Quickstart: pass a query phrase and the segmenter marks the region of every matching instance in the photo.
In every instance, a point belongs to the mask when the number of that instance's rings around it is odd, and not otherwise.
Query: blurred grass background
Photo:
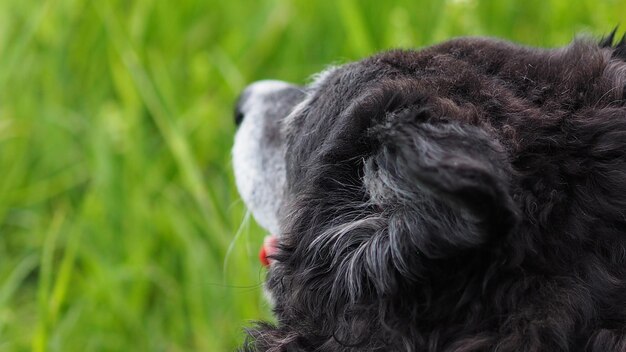
[[[62,0],[35,1],[1,0],[0,13],[0,351],[232,351],[242,339],[241,328],[251,320],[270,317],[260,289],[263,276],[256,255],[264,233],[251,221],[246,221],[246,212],[234,189],[229,156],[234,130],[231,106],[238,92],[253,79],[276,78],[301,83],[328,64],[350,61],[390,47],[419,47],[460,35],[490,35],[538,46],[566,45],[576,33],[605,34],[626,18],[626,1],[513,0],[399,1],[296,1],[104,0],[96,1]]]

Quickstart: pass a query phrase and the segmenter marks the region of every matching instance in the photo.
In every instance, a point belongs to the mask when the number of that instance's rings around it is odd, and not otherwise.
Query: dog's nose
[[[234,111],[234,121],[237,127],[238,126],[239,126],[243,120],[245,116],[245,114],[243,110],[243,107],[250,94],[248,90],[244,90],[239,96],[236,101]]]

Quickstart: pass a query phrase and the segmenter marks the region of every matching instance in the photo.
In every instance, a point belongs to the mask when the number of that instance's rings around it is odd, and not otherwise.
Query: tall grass
[[[0,351],[231,351],[242,340],[241,328],[251,320],[269,317],[269,309],[260,292],[263,275],[255,255],[264,233],[251,221],[245,221],[246,212],[234,189],[229,155],[234,131],[231,106],[238,92],[249,82],[264,77],[302,82],[329,63],[343,63],[391,47],[418,47],[459,35],[492,35],[538,46],[564,45],[577,33],[603,34],[626,18],[626,1],[510,0],[403,1],[399,2],[343,0],[331,1],[279,0],[259,1],[57,0],[27,1],[0,1],[0,262]]]

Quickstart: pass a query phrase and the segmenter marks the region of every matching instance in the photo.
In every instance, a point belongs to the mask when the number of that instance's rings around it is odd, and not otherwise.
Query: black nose
[[[250,93],[246,90],[244,90],[239,96],[236,101],[234,111],[234,119],[236,126],[239,126],[242,122],[245,116],[245,114],[243,111],[243,107]]]

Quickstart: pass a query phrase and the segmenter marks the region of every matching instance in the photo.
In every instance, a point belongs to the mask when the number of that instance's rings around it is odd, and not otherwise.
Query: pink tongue
[[[263,266],[267,267],[272,263],[273,259],[267,257],[274,255],[277,251],[277,247],[278,241],[277,237],[273,235],[265,236],[264,242],[261,248],[259,253],[259,257],[260,261]]]

